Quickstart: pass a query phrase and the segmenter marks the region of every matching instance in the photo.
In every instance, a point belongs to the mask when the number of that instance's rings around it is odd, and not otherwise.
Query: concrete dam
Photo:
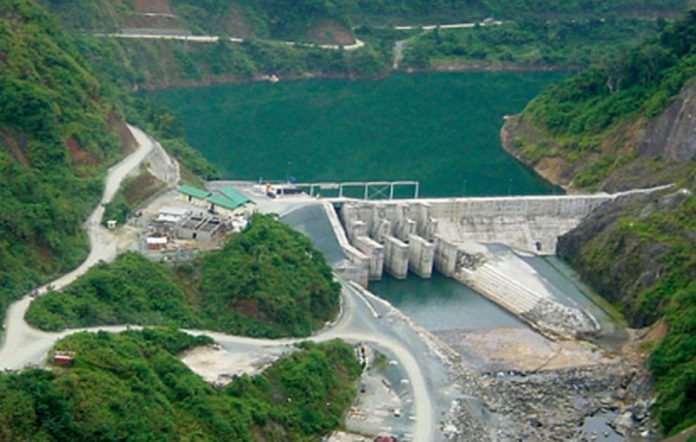
[[[618,198],[624,194],[596,194],[590,195],[459,198],[366,201],[344,200],[339,202],[338,215],[326,201],[325,209],[346,257],[345,276],[367,286],[369,280],[380,280],[385,272],[402,280],[411,272],[423,278],[430,278],[434,270],[465,284],[522,319],[540,332],[556,338],[590,336],[600,331],[597,321],[582,309],[561,303],[533,268],[522,259],[524,255],[554,255],[558,237],[573,229],[590,213],[605,202]]]

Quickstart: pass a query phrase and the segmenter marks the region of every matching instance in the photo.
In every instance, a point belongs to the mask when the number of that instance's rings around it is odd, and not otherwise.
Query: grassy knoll
[[[127,178],[122,184],[119,190],[110,203],[106,204],[102,222],[104,225],[109,220],[116,220],[119,225],[123,225],[136,208],[150,197],[166,187],[166,184],[156,178],[144,168],[138,175]]]

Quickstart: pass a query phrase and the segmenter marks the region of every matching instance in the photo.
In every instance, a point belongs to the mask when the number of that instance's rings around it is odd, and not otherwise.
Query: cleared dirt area
[[[467,365],[471,368],[482,371],[509,370],[552,370],[615,363],[618,359],[595,346],[583,341],[553,341],[527,328],[498,328],[486,330],[454,330],[435,333],[460,354]]]
[[[244,38],[253,35],[253,30],[244,17],[243,10],[237,5],[232,5],[229,11],[222,20],[222,26],[227,33],[231,36]]]
[[[662,340],[667,332],[667,325],[664,320],[660,320],[651,326],[640,329],[628,329],[630,339],[625,343],[621,349],[621,353],[624,358],[631,363],[640,364],[646,360],[656,344]]]
[[[333,20],[327,19],[320,19],[305,33],[305,39],[314,43],[324,44],[345,45],[353,44],[355,40],[349,28]]]
[[[143,13],[153,13],[172,14],[172,9],[170,4],[168,0],[133,0],[133,5],[136,12]]]
[[[281,357],[284,352],[290,350],[281,347],[274,349],[228,349],[214,346],[196,348],[184,354],[181,359],[190,369],[203,378],[207,382],[219,386],[224,386],[231,382],[235,376],[240,376],[244,374],[252,376],[260,372]]]

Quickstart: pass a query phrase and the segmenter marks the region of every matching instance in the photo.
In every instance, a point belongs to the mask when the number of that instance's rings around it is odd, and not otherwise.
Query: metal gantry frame
[[[329,182],[307,183],[298,183],[293,185],[300,188],[309,188],[309,196],[315,196],[317,190],[338,190],[338,198],[344,198],[344,190],[351,188],[363,188],[363,199],[366,200],[382,198],[392,200],[395,195],[395,189],[399,187],[413,187],[413,199],[417,199],[419,196],[420,185],[418,181],[370,181],[360,182],[356,181],[354,182]]]

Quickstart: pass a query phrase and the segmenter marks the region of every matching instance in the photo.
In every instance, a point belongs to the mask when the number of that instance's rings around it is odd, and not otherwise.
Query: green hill
[[[608,53],[610,49],[633,42],[642,36],[655,33],[660,20],[678,15],[686,9],[686,0],[557,1],[545,2],[533,0],[326,0],[261,0],[161,0],[157,1],[65,0],[58,2],[43,0],[43,4],[60,20],[65,30],[76,36],[86,60],[107,61],[104,75],[127,80],[130,89],[216,84],[234,81],[259,80],[271,74],[285,79],[313,76],[370,77],[387,75],[392,67],[394,42],[411,37],[421,31],[396,31],[392,26],[480,21],[491,16],[508,21],[504,26],[468,30],[447,30],[440,39],[436,33],[426,32],[409,42],[403,67],[446,69],[453,67],[467,69],[505,69],[547,67],[577,67]],[[243,43],[220,42],[213,44],[165,41],[95,38],[90,34],[122,31],[153,33],[187,33],[245,38]],[[355,51],[326,50],[314,47],[287,45],[287,41],[315,44],[350,45],[358,38],[368,45]]]
[[[651,143],[652,139],[667,138],[670,129],[678,130],[676,124],[689,122],[675,120],[673,113],[682,105],[690,106],[689,93],[694,88],[693,79],[696,74],[696,55],[693,50],[696,39],[696,12],[692,11],[682,19],[666,27],[661,35],[650,38],[640,45],[591,68],[545,91],[532,101],[520,116],[509,120],[503,130],[504,145],[514,155],[550,179],[568,187],[610,190],[662,184],[685,178],[692,166],[688,143],[682,134],[673,133],[685,142]],[[649,123],[663,121],[668,126],[663,129]]]
[[[696,10],[667,27],[661,35],[650,39],[605,63],[596,65],[547,90],[532,101],[521,115],[509,119],[503,130],[503,139],[508,150],[547,178],[573,189],[616,190],[672,183],[674,187],[648,196],[630,196],[602,207],[576,229],[560,239],[557,253],[567,259],[596,290],[620,308],[635,327],[644,327],[662,318],[669,328],[666,337],[656,344],[649,361],[659,395],[656,411],[665,433],[672,434],[696,423],[696,239],[696,148],[692,134],[696,102],[691,98],[696,91]]]
[[[64,368],[51,365],[51,371],[35,369],[0,375],[0,439],[4,441],[202,441],[312,441],[338,427],[354,393],[354,382],[361,371],[350,346],[336,341],[318,345],[304,343],[297,352],[280,360],[257,376],[237,378],[225,388],[215,390],[175,357],[184,350],[213,342],[209,337],[194,337],[178,332],[154,329],[117,334],[101,333],[81,333],[66,338],[56,344],[56,350],[76,352],[73,365]]]
[[[230,238],[222,250],[207,254],[190,264],[181,265],[173,270],[163,264],[150,262],[136,253],[122,254],[114,263],[97,265],[63,291],[49,293],[35,300],[27,311],[27,321],[35,327],[51,331],[102,325],[158,325],[219,331],[234,334],[275,338],[289,336],[306,336],[334,318],[338,310],[340,286],[334,281],[330,269],[319,252],[313,249],[307,238],[269,217],[256,215],[247,230]]]
[[[390,25],[446,23],[481,20],[489,16],[511,20],[539,17],[548,19],[571,18],[598,18],[616,15],[640,17],[672,16],[686,8],[687,0],[616,0],[612,1],[578,0],[567,1],[519,0],[303,0],[162,0],[149,2],[137,1],[124,2],[113,0],[64,0],[57,2],[43,0],[44,4],[61,17],[62,21],[72,29],[110,31],[120,28],[180,28],[202,33],[218,33],[241,36],[255,35],[260,38],[297,39],[322,37],[307,32],[330,23],[333,30],[365,25],[384,26]],[[154,13],[166,16],[144,18],[142,13]]]

